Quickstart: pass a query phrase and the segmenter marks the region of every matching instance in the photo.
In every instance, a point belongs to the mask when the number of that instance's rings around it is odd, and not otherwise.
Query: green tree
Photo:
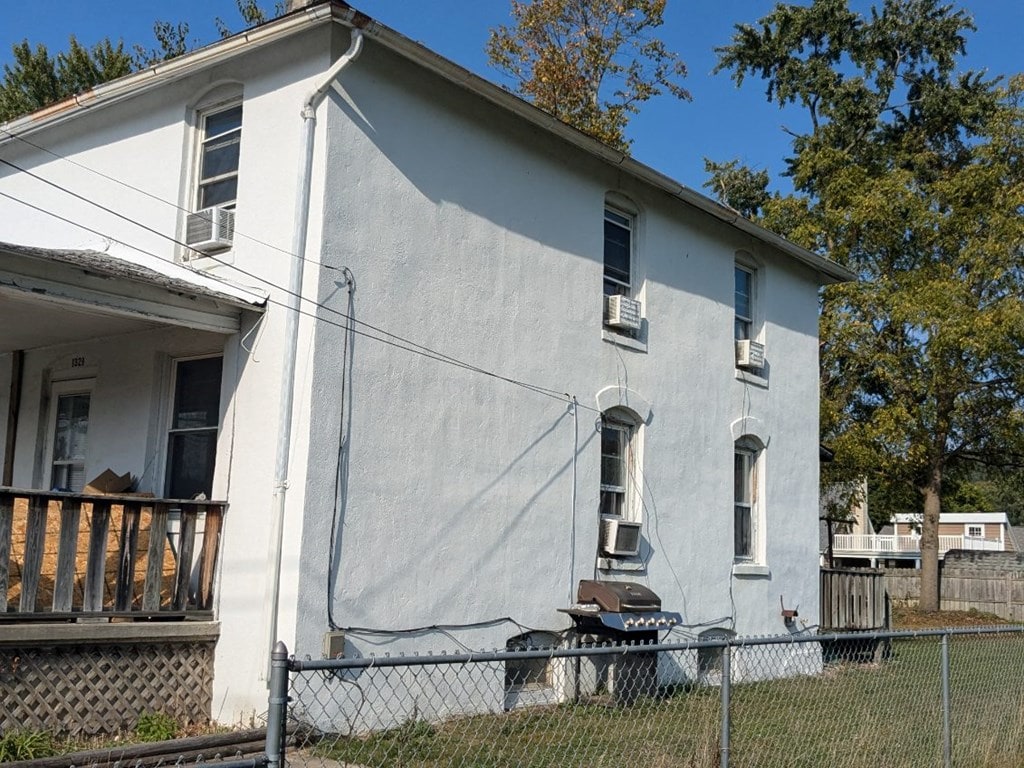
[[[0,123],[60,101],[100,84],[149,66],[183,55],[198,44],[198,40],[190,37],[190,26],[184,22],[156,21],[152,27],[156,46],[149,48],[139,44],[133,45],[129,54],[122,42],[112,43],[107,37],[89,49],[81,45],[74,36],[69,37],[68,49],[52,57],[44,45],[38,44],[33,48],[27,40],[12,47],[13,63],[3,66],[3,79],[0,83]],[[265,10],[257,0],[235,0],[239,16],[246,27],[263,23],[285,12],[285,3],[276,2],[271,13]],[[215,23],[223,38],[232,33],[222,19],[216,18]]]
[[[272,11],[268,11],[256,0],[236,0],[237,9],[245,28],[252,27],[266,22],[282,15],[287,11],[287,4],[283,2],[275,2]],[[219,17],[215,17],[215,24],[222,38],[230,37],[234,33],[225,21]]]
[[[691,97],[678,81],[685,76],[685,65],[651,31],[662,25],[666,0],[511,0],[512,25],[493,28],[486,49],[490,63],[512,80],[516,92],[553,116],[625,152],[630,144],[624,133],[630,117],[638,112],[640,104],[664,92],[688,101]]]
[[[5,64],[0,89],[0,123],[64,99],[107,81],[128,74],[132,69],[132,60],[121,42],[115,44],[106,38],[90,48],[83,47],[72,35],[67,50],[51,57],[45,46],[40,44],[33,49],[27,40],[13,46],[13,64]]]
[[[938,610],[938,522],[947,483],[972,464],[995,467],[1023,465],[1024,347],[1024,81],[1014,78],[1002,86],[975,73],[955,71],[973,22],[965,12],[933,0],[886,0],[863,17],[850,10],[846,0],[815,0],[808,6],[779,4],[756,25],[738,24],[731,44],[719,50],[719,69],[729,69],[738,86],[753,75],[766,82],[766,98],[803,116],[805,129],[789,129],[793,149],[786,166],[794,192],[756,197],[755,215],[771,228],[852,268],[861,280],[828,288],[823,294],[821,324],[822,432],[837,455],[824,480],[869,478],[872,508],[923,510],[921,608]],[[708,186],[721,188],[723,174],[719,165]]]

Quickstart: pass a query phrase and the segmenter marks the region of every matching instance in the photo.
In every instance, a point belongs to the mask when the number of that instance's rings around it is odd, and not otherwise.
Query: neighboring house
[[[564,635],[579,579],[638,580],[653,589],[693,635],[708,627],[741,634],[783,633],[780,599],[813,625],[818,605],[818,290],[851,274],[555,119],[338,2],[312,6],[6,125],[1,136],[0,194],[0,271],[0,424],[8,485],[59,501],[47,488],[75,490],[108,467],[159,499],[205,497],[226,502],[212,611],[217,639],[212,715],[227,722],[265,709],[267,648],[278,637],[298,656],[531,645]],[[209,535],[202,566],[212,573],[215,538]]]
[[[832,556],[835,565],[857,566],[920,567],[921,550],[920,545],[921,515],[900,513],[877,533],[866,515],[854,517],[862,525],[866,521],[866,530],[837,530],[832,537]],[[939,527],[939,556],[941,560],[950,550],[997,551],[1017,551],[1017,544],[1006,513],[941,513]],[[823,549],[823,559],[827,559],[827,551]],[[847,524],[839,523],[840,529]]]

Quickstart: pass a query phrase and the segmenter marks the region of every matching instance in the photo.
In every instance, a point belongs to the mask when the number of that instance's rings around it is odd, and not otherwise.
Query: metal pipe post
[[[729,764],[730,736],[730,705],[731,683],[731,647],[727,645],[722,650],[722,676],[720,693],[721,699],[720,768],[728,768]]]
[[[284,739],[286,730],[289,674],[287,646],[279,640],[274,647],[271,658],[271,670],[269,684],[268,715],[266,737],[266,767],[271,768],[281,768],[284,764]]]
[[[950,707],[950,672],[949,649],[949,634],[943,634],[941,641],[941,673],[942,695],[943,725],[943,768],[951,768],[952,764],[951,749],[952,745]]]

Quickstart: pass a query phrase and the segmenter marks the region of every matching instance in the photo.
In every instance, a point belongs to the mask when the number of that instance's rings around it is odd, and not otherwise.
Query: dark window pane
[[[239,163],[240,134],[233,134],[216,141],[206,144],[203,149],[202,161],[201,178],[205,179],[230,173],[237,172]]]
[[[207,427],[216,427],[219,423],[219,413],[222,358],[217,357],[180,362],[177,367],[173,429],[183,429]]]
[[[210,138],[240,128],[242,120],[242,105],[238,106],[208,115],[205,121],[205,138]]]
[[[735,553],[736,557],[747,558],[752,556],[751,537],[751,511],[749,507],[741,506],[734,506],[734,523]]]
[[[84,459],[89,417],[90,394],[61,395],[58,399],[53,456],[55,461],[76,459],[80,460]]]
[[[746,270],[736,267],[735,270],[735,311],[738,316],[749,319],[751,318],[751,285],[752,275]]]
[[[630,230],[606,220],[604,226],[604,271],[605,277],[628,284],[630,280]]]
[[[237,176],[204,185],[200,189],[200,208],[205,208],[234,202],[237,198]]]
[[[614,515],[621,516],[623,512],[625,495],[624,493],[612,491],[601,491],[600,496],[600,507],[599,511],[601,515]]]
[[[214,471],[217,434],[215,430],[205,430],[200,432],[175,433],[170,436],[167,493],[168,498],[190,499],[199,493],[205,493],[207,497],[211,497]]]

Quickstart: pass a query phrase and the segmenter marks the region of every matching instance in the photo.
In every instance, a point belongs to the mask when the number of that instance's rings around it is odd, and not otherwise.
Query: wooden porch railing
[[[216,567],[225,502],[160,499],[132,496],[72,494],[0,487],[0,621],[94,617],[173,617],[212,613]]]

